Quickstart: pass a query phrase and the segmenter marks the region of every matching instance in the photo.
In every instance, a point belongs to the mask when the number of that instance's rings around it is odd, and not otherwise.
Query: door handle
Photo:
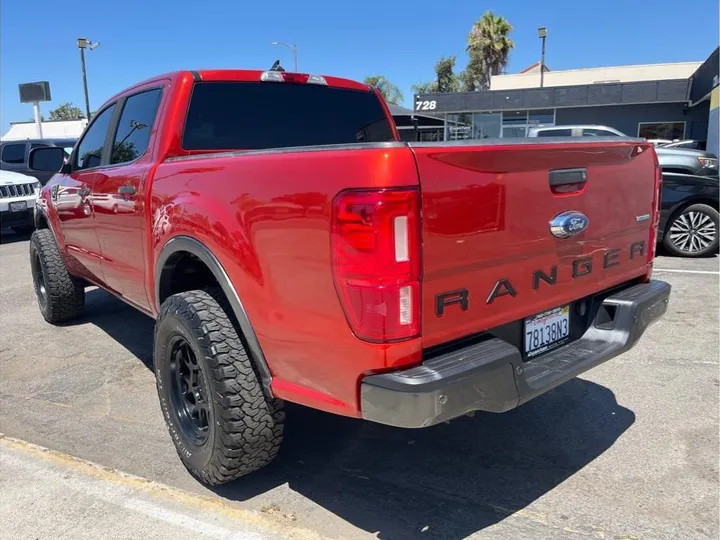
[[[130,185],[123,185],[118,188],[118,193],[126,197],[132,196],[136,194],[136,189],[134,186]]]

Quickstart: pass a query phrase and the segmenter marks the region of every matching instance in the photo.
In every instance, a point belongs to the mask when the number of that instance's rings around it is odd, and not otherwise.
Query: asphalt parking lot
[[[157,513],[143,513],[143,527],[154,521],[159,529],[186,537],[228,537],[226,531],[237,531],[236,538],[295,537],[365,538],[615,538],[620,539],[717,538],[720,533],[718,518],[719,380],[718,257],[693,260],[659,256],[655,276],[673,284],[673,295],[666,317],[650,329],[636,348],[512,412],[501,415],[480,414],[424,430],[400,430],[290,406],[283,453],[272,467],[214,490],[205,489],[186,473],[175,453],[159,409],[152,370],[152,320],[98,289],[88,292],[84,317],[64,327],[46,325],[36,306],[29,275],[27,238],[7,233],[0,246],[0,430],[5,437],[0,449],[0,523],[11,524],[12,537],[76,537],[100,537],[114,531],[121,537],[122,516],[110,513],[109,507],[162,508]],[[137,495],[133,504],[106,493],[106,484]],[[177,498],[163,503],[149,487],[160,481],[159,491]],[[82,470],[73,456],[99,464]],[[35,510],[19,511],[31,500],[38,501]],[[75,502],[62,499],[73,490],[80,494]],[[53,449],[49,453],[9,438]],[[42,528],[45,519],[54,523],[52,532]],[[73,507],[74,519],[58,515]],[[108,528],[98,530],[101,517]],[[96,510],[79,512],[87,504]]]

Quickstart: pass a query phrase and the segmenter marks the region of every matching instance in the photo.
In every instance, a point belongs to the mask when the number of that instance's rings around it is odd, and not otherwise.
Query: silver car
[[[718,159],[714,154],[705,151],[680,148],[669,148],[659,145],[655,150],[661,167],[664,172],[669,172],[707,176],[718,176]],[[531,128],[527,137],[626,137],[628,136],[611,127],[600,125],[566,125],[564,126],[551,126]]]

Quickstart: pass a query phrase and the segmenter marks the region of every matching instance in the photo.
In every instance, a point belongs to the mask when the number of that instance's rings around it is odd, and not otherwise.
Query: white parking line
[[[652,272],[667,273],[685,273],[690,274],[713,275],[720,275],[720,271],[705,271],[693,270],[671,269],[663,269],[655,268]]]

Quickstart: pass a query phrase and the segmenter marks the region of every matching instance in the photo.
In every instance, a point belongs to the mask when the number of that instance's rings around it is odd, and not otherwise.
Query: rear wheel
[[[50,229],[42,229],[34,231],[30,240],[30,258],[32,278],[39,308],[46,321],[52,323],[59,323],[70,319],[78,315],[84,307],[85,290],[83,281],[70,275]]]
[[[155,329],[154,359],[158,393],[166,423],[181,460],[191,474],[205,484],[218,485],[255,471],[270,463],[278,453],[283,433],[284,414],[281,401],[265,395],[263,388],[236,330],[219,291],[196,290],[172,295],[162,305]]]
[[[713,253],[718,250],[718,240],[719,218],[718,211],[705,204],[693,204],[675,215],[668,224],[663,240],[664,245],[668,251],[675,255],[687,257],[699,257]]]

